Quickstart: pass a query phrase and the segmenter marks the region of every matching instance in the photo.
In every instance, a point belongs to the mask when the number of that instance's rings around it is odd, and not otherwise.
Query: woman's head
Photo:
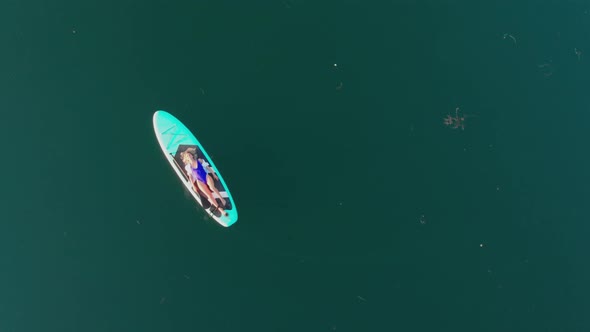
[[[188,152],[184,151],[180,154],[182,161],[186,164],[190,164],[192,160],[192,158],[190,154]]]

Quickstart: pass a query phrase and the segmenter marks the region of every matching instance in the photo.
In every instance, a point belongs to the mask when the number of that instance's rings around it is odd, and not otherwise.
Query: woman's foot
[[[230,216],[229,215],[225,210],[220,207],[218,207],[218,209],[222,215],[224,215],[226,217]]]
[[[219,210],[219,212],[223,215],[227,217],[228,215],[228,213],[222,208],[218,205],[214,205],[215,209],[218,210]]]

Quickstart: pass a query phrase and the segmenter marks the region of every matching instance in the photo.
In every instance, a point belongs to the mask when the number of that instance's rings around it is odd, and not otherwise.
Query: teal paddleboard
[[[187,127],[179,120],[169,113],[159,110],[153,114],[153,124],[156,136],[164,155],[172,167],[179,178],[195,199],[215,221],[225,227],[229,227],[237,221],[238,215],[233,198],[221,174],[201,144]],[[214,183],[217,190],[226,201],[226,205],[222,206],[220,197],[215,193],[213,194],[218,205],[222,207],[227,212],[227,216],[221,214],[219,210],[214,208],[205,194],[197,188],[196,191],[189,178],[185,166],[180,157],[180,153],[189,148],[196,148],[196,156],[204,160],[204,166],[208,166],[213,169],[218,179],[214,179]]]

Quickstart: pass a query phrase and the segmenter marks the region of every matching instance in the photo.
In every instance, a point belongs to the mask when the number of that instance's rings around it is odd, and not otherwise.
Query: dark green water
[[[3,4],[0,94],[3,105],[2,221],[0,231],[0,332],[52,331],[589,331],[588,196],[588,126],[590,119],[590,1],[308,1],[34,1],[5,0]],[[182,120],[202,142],[229,184],[241,218],[228,230],[207,219],[186,192],[163,157],[152,130],[151,116],[158,109],[167,110]],[[470,115],[464,131],[444,127],[442,118],[457,108]]]

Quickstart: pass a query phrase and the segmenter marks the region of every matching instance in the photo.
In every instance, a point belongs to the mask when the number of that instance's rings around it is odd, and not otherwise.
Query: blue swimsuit
[[[193,168],[192,165],[187,165],[187,168],[190,168],[192,172],[192,176],[194,180],[195,178],[205,184],[207,184],[207,173],[201,163],[197,160],[197,168]]]

